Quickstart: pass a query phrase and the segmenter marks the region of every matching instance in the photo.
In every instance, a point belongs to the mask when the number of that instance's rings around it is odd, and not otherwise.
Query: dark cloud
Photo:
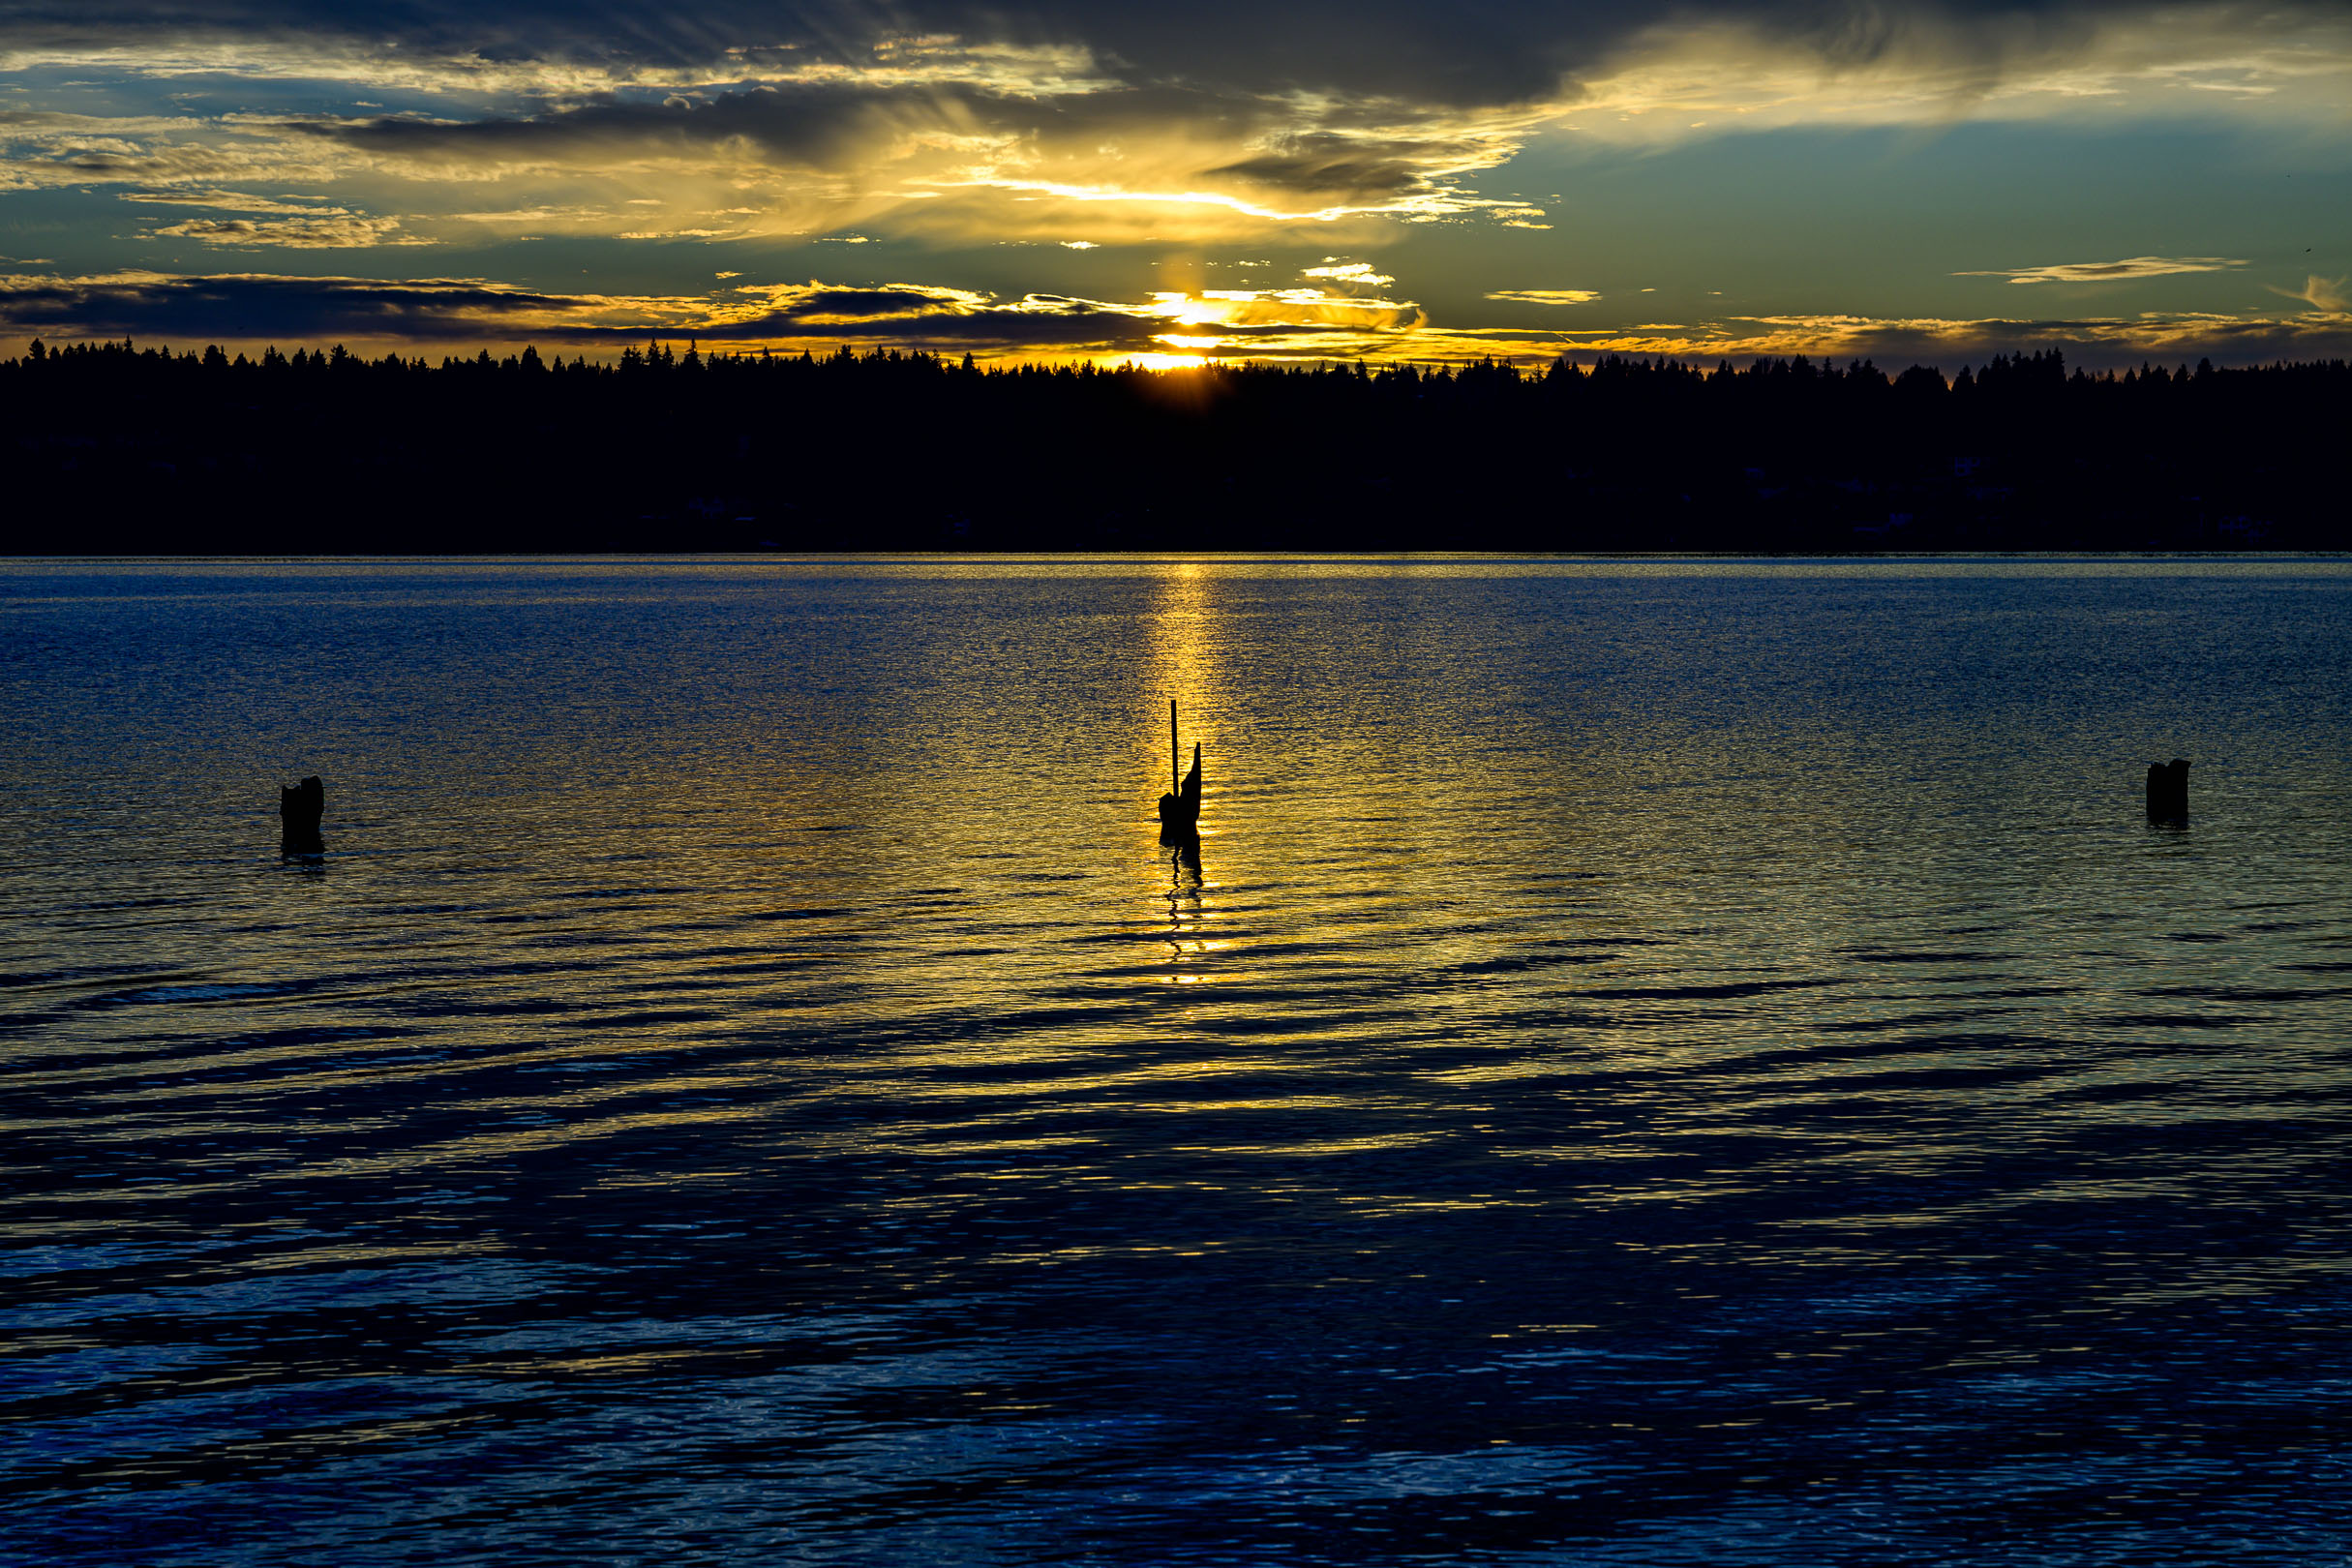
[[[945,351],[1029,351],[1070,355],[1138,353],[1163,348],[1155,336],[1169,329],[1166,319],[1080,302],[1068,310],[1028,310],[1003,307],[930,312],[845,323],[808,319],[802,312],[781,312],[699,332],[702,337],[722,341],[764,342],[791,341],[882,343]],[[620,330],[603,335],[618,339],[644,335]]]
[[[876,88],[816,83],[785,92],[762,87],[697,100],[675,97],[663,102],[602,102],[541,115],[456,122],[410,116],[388,116],[350,122],[296,122],[295,128],[374,154],[415,159],[569,161],[606,155],[701,151],[735,141],[754,148],[770,164],[788,167],[826,168],[848,165],[879,136],[916,120],[941,123],[949,102],[972,96],[952,89]]]
[[[1059,296],[1035,296],[1009,306],[952,289],[823,287],[785,291],[773,308],[751,313],[709,300],[625,300],[528,291],[465,280],[397,281],[248,275],[203,277],[134,275],[104,278],[0,280],[0,322],[20,333],[70,338],[128,337],[177,343],[271,341],[319,344],[340,340],[437,343],[520,341],[601,345],[691,335],[716,342],[857,342],[955,350],[1118,353],[1149,351],[1169,324],[1162,314]]]
[[[854,318],[886,317],[935,311],[953,302],[953,294],[889,286],[876,288],[823,288],[795,299],[791,314],[798,317],[818,316]]]
[[[962,291],[897,286],[859,288],[813,286],[805,289],[774,289],[775,307],[751,316],[715,317],[698,334],[724,341],[858,340],[946,349],[1019,350],[1103,353],[1147,351],[1157,347],[1154,336],[1169,329],[1167,313],[1145,308],[1124,308],[1067,296],[1033,294],[1011,306]]]
[[[388,282],[249,275],[172,277],[133,275],[91,279],[0,279],[0,317],[18,331],[78,337],[129,337],[187,341],[213,339],[310,342],[347,338],[451,341],[498,335],[504,323],[587,309],[584,301],[465,281]]]
[[[1280,150],[1220,166],[1209,171],[1336,202],[1376,201],[1428,187],[1428,166],[1406,155],[1429,148],[1409,142],[1394,148],[1370,147],[1351,140],[1321,135],[1289,137]]]

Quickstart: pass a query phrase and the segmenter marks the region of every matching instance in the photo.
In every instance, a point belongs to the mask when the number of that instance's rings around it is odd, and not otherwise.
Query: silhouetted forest
[[[122,343],[30,351],[0,366],[12,470],[0,549],[16,554],[1126,548],[1844,551],[2099,549],[2341,549],[2349,546],[2341,452],[2352,388],[2345,363],[2070,375],[2058,352],[2001,358],[1957,376],[1770,359],[1740,369],[1610,358],[1590,367],[1230,367],[1195,372],[980,367],[915,352],[778,356],[630,348],[617,365],[520,356],[370,360],[345,352],[174,353]]]

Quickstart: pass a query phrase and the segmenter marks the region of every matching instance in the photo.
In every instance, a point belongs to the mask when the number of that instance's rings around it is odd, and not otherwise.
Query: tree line
[[[2080,372],[2055,350],[1998,356],[1955,375],[1774,357],[1739,367],[1610,356],[1588,365],[1238,364],[1172,372],[1082,364],[988,364],[920,351],[716,352],[656,341],[605,361],[523,350],[429,359],[325,349],[174,352],[126,342],[30,347],[0,365],[15,497],[0,540],[8,553],[949,549],[1390,549],[1821,551],[2347,548],[2337,448],[2352,408],[2352,370],[2343,362]]]

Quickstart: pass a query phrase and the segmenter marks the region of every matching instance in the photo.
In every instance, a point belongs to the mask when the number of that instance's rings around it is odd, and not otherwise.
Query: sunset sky
[[[1638,3],[1030,0],[878,6],[747,0],[0,0],[0,334],[54,340],[124,336],[179,347],[331,344],[437,356],[491,345],[606,356],[652,333],[721,348],[890,344],[998,357],[1184,363],[1199,357],[1428,359],[1630,351],[1713,359],[1794,352],[1945,365],[2053,344],[2090,364],[2344,356],[2352,334],[2352,5]]]

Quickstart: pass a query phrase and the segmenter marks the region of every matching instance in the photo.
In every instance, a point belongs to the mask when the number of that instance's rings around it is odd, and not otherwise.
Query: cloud
[[[134,337],[178,343],[460,345],[538,343],[607,350],[655,335],[742,347],[890,347],[1006,358],[1169,364],[1216,359],[1462,362],[1490,356],[1537,366],[1562,353],[1656,355],[1702,364],[1797,354],[1841,360],[1868,358],[1892,371],[1918,362],[1950,370],[2017,349],[2060,348],[2074,365],[2122,367],[2147,359],[2233,363],[2343,357],[2352,352],[2352,314],[2237,317],[2193,313],[2042,319],[1764,316],[1676,325],[1543,331],[1439,324],[1414,302],[1349,297],[1313,288],[1160,291],[1131,302],[1032,292],[1014,297],[930,284],[739,286],[702,296],[562,294],[467,279],[395,281],[245,274],[203,277],[131,272],[90,277],[0,277],[0,329],[52,337]],[[2306,292],[2341,303],[2325,286]]]
[[[257,274],[177,276],[136,271],[84,277],[0,276],[0,318],[15,330],[79,337],[134,336],[153,339],[305,342],[343,339],[444,342],[479,340],[591,317],[600,300],[541,293],[475,280],[383,281],[343,277],[304,278]]]
[[[1486,294],[1486,299],[1551,306],[1581,305],[1590,303],[1602,297],[1596,290],[1570,288],[1499,289]]]
[[[1798,353],[1841,359],[1870,358],[1886,367],[1924,363],[1953,369],[1996,354],[2057,348],[2078,367],[2126,367],[2148,359],[2187,360],[2205,357],[2237,364],[2341,356],[2352,337],[2343,324],[2260,316],[2146,312],[2127,317],[2038,318],[1875,317],[1853,316],[1770,316],[1731,317],[1705,330],[1647,341],[1627,335],[1576,334],[1583,348],[1611,345],[1622,352],[1660,352],[1701,360]]]
[[[1148,353],[1158,348],[1168,320],[1148,308],[1109,304],[1061,295],[1030,294],[1007,303],[958,290],[851,290],[835,288],[798,298],[778,298],[774,310],[715,320],[706,335],[739,342],[780,343],[814,340],[829,343],[887,344],[950,352],[1030,353],[1068,357],[1101,357]]]
[[[552,205],[539,204],[490,210],[476,210],[435,214],[438,222],[473,224],[511,229],[522,235],[586,227],[610,227],[615,216],[609,206],[600,204]]]
[[[2027,268],[1955,272],[1954,277],[2005,277],[2014,284],[2061,283],[2092,284],[2173,275],[2223,271],[2247,265],[2246,261],[2219,257],[2179,257],[2140,256],[2108,262],[2064,263]]]
[[[718,296],[562,295],[466,278],[401,282],[345,277],[304,278],[266,274],[193,276],[128,272],[87,277],[0,277],[0,321],[16,331],[74,337],[131,336],[185,342],[358,342],[423,344],[535,341],[580,345],[615,344],[658,335],[752,344],[810,341],[1072,357],[1149,352],[1176,322],[1173,313],[1154,303],[1121,305],[1037,293],[1010,300],[951,287],[903,285],[862,287],[820,284],[739,286]]]
[[[454,181],[508,190],[543,231],[683,241],[820,234],[852,226],[950,245],[1006,238],[1055,244],[1075,227],[1096,243],[1255,241],[1304,223],[1331,226],[1323,247],[1375,245],[1401,223],[1484,222],[1525,230],[1549,227],[1544,209],[1481,196],[1476,181],[1543,135],[1660,140],[1793,123],[1945,123],[1967,113],[2092,112],[2152,101],[2331,117],[2352,85],[2352,10],[2341,0],[2166,5],[2131,0],[1700,0],[1665,12],[1643,0],[1501,0],[1465,11],[1402,0],[1210,0],[1176,16],[1131,0],[701,0],[692,9],[603,0],[0,0],[0,70],[88,70],[127,76],[357,84],[405,106],[396,113],[105,117],[0,113],[0,188],[401,182],[368,196],[423,228]],[[620,224],[610,209],[658,191],[660,208]],[[471,222],[498,224],[497,199],[473,196]],[[752,210],[722,224],[711,211],[748,202]],[[2089,282],[2060,271],[2016,281]]]
[[[1819,77],[1906,76],[1981,98],[2024,77],[2078,98],[2109,89],[2125,74],[2206,94],[2258,91],[2311,69],[2307,45],[2341,28],[2343,8],[2327,0],[2262,6],[2110,0],[1697,0],[1668,10],[1643,0],[1502,0],[1468,8],[1407,0],[1208,0],[1177,10],[1126,0],[707,0],[688,7],[604,0],[17,0],[0,14],[0,67],[110,68],[168,77],[211,74],[378,84],[388,90],[583,95],[636,86],[692,86],[790,75],[987,83],[1112,80],[1132,88],[1176,85],[1258,97],[1321,95],[1456,108],[1615,99],[1627,79],[1646,74],[1643,101],[1668,104],[1684,126],[1715,108],[1681,68],[1698,59],[1807,64]]]
[[[1394,202],[1428,188],[1436,169],[1462,157],[1462,145],[1420,138],[1358,136],[1336,131],[1311,131],[1277,137],[1267,150],[1205,170],[1209,176],[1229,176],[1243,185],[1281,195],[1284,200],[1301,206],[1373,205]]]
[[[155,237],[191,239],[211,245],[247,248],[337,249],[431,245],[437,240],[403,232],[402,219],[367,216],[317,198],[271,197],[220,189],[197,189],[124,192],[120,199],[145,204],[200,207],[261,217],[189,219],[149,230]]]
[[[221,121],[171,115],[97,116],[43,110],[0,111],[0,193],[109,185],[148,186],[131,198],[145,201],[167,200],[175,188],[209,188],[212,195],[230,195],[220,188],[241,182],[306,185],[325,183],[339,172],[334,160],[321,158],[316,145],[298,145],[274,133],[253,135]],[[247,197],[231,196],[228,204],[239,210],[263,210]],[[188,204],[224,204],[200,197]]]
[[[317,158],[288,157],[281,145],[216,145],[197,140],[163,141],[136,135],[48,136],[27,150],[21,140],[0,164],[0,192],[54,189],[111,184],[161,185],[266,180],[275,183],[321,183],[338,172],[332,163]]]
[[[373,218],[347,214],[256,219],[194,219],[153,229],[156,236],[193,239],[216,246],[300,249],[333,249],[434,245],[437,240],[401,232],[402,221],[396,218]]]
[[[2352,295],[2346,292],[2347,278],[2330,280],[2309,274],[2303,288],[2297,292],[2273,286],[2273,292],[2307,303],[2313,311],[2327,317],[2352,317]]]
[[[1398,281],[1393,277],[1379,273],[1368,262],[1337,263],[1326,257],[1326,264],[1303,269],[1301,276],[1312,279],[1321,279],[1338,285],[1375,286],[1391,286]]]
[[[607,165],[617,158],[648,163],[676,157],[702,162],[714,150],[731,150],[769,167],[812,171],[843,168],[871,157],[877,147],[914,135],[955,137],[979,129],[963,91],[846,82],[802,82],[784,87],[766,84],[704,98],[672,95],[658,102],[613,99],[560,107],[542,114],[461,120],[411,113],[358,119],[287,119],[284,127],[384,161],[428,168],[549,168],[588,163]]]
[[[692,7],[656,7],[620,0],[355,0],[326,8],[305,0],[54,0],[12,6],[0,24],[0,45],[15,65],[133,58],[159,75],[220,70],[226,57],[293,78],[376,79],[397,86],[433,68],[481,83],[506,84],[520,67],[558,80],[614,82],[740,78],[782,69],[932,73],[980,80],[1003,75],[1102,73],[1131,85],[1188,82],[1257,93],[1327,92],[1462,106],[1531,102],[1622,66],[1628,55],[1661,50],[1660,34],[1740,33],[1751,45],[1800,53],[1843,73],[1888,61],[1931,62],[1982,76],[2081,53],[2121,23],[2193,33],[2226,26],[2246,46],[2286,27],[2340,17],[2334,5],[2165,7],[2093,0],[1696,0],[1665,15],[1644,0],[1494,3],[1467,9],[1399,0],[1210,0],[1177,10],[1127,0],[904,0],[886,8],[844,0],[700,0]]]
[[[1413,304],[1342,296],[1312,288],[1157,292],[1142,301],[1120,302],[1035,292],[1007,298],[977,290],[923,284],[855,286],[823,283],[739,286],[703,296],[557,294],[465,278],[400,282],[345,277],[302,278],[258,273],[205,277],[129,271],[97,277],[0,277],[0,323],[18,331],[88,338],[119,336],[202,342],[517,343],[613,345],[657,335],[750,346],[878,345],[1023,358],[1164,359],[1168,356],[1313,357],[1392,351],[1427,323]]]
[[[1191,234],[1378,214],[1415,220],[1481,213],[1516,221],[1542,216],[1541,209],[1478,196],[1462,182],[1517,151],[1521,115],[1504,124],[1442,123],[1405,107],[1394,122],[1346,107],[1105,83],[1046,95],[956,83],[908,84],[822,79],[638,100],[612,96],[526,114],[463,119],[410,112],[363,118],[291,117],[275,123],[277,134],[330,144],[376,171],[411,179],[493,180],[555,174],[602,180],[672,172],[770,194],[759,232],[802,231],[890,216],[924,231],[957,226],[992,237],[1058,239],[1086,208],[1124,203],[1145,229],[1176,221]]]
[[[1205,232],[1371,214],[1420,221],[1476,214],[1514,227],[1542,227],[1542,210],[1478,198],[1462,183],[1563,122],[1586,136],[1656,139],[1796,121],[1937,123],[1973,110],[2076,112],[2152,91],[2202,106],[2296,104],[2326,116],[2352,83],[2352,17],[2342,0],[2290,0],[2273,7],[2120,0],[1697,0],[1665,13],[1643,0],[1503,0],[1467,11],[1404,0],[1210,0],[1178,15],[1130,0],[906,0],[885,9],[845,0],[703,0],[691,9],[594,0],[367,0],[321,9],[310,0],[17,0],[0,8],[0,69],[92,68],[126,74],[391,84],[413,100],[407,111],[359,117],[249,115],[164,126],[49,126],[45,148],[0,165],[15,184],[235,181],[267,162],[475,181],[555,171],[602,180],[690,165],[722,181],[794,178],[792,203],[760,232],[807,228],[810,204],[872,209],[952,196],[1001,221],[1009,206],[1115,200],[1186,210]],[[919,229],[954,226],[936,213],[904,215]]]
[[[985,308],[992,297],[982,292],[941,286],[903,285],[857,287],[823,285],[812,280],[808,285],[747,286],[735,291],[764,301],[763,314],[745,320],[793,321],[803,324],[832,326],[876,319],[923,316],[946,312],[970,312]]]
[[[949,350],[1027,351],[1096,357],[1139,353],[1276,357],[1363,352],[1366,345],[1386,342],[1424,326],[1427,317],[1416,304],[1335,294],[1321,288],[1163,290],[1131,304],[1035,293],[1008,301],[980,291],[923,285],[846,286],[813,283],[739,288],[750,304],[714,309],[701,329],[706,336],[755,342],[816,338],[828,341],[898,342]]]
[[[276,198],[225,190],[196,188],[181,190],[119,192],[121,200],[138,203],[192,206],[253,214],[276,214],[317,217],[348,215],[348,208],[324,204],[325,198]]]
[[[739,227],[686,226],[663,229],[626,230],[620,232],[615,237],[634,241],[699,241],[746,237],[752,231]]]

